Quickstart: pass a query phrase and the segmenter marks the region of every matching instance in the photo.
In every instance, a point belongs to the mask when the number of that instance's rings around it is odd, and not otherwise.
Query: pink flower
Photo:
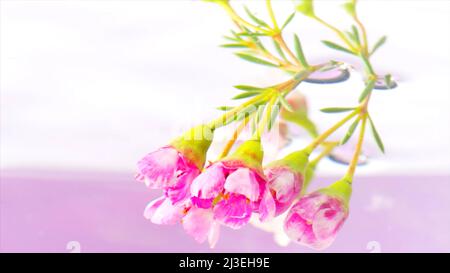
[[[269,196],[265,196],[263,199],[264,203],[262,203],[265,207],[260,206],[261,214],[260,220],[263,221],[279,215],[286,211],[291,205],[294,200],[298,197],[302,190],[305,170],[308,161],[309,153],[305,151],[301,150],[289,154],[283,158],[272,162],[269,165],[265,167],[264,171],[267,181],[267,193],[264,195],[270,195],[274,201],[271,201]],[[274,205],[270,204],[273,202]]]
[[[219,236],[220,226],[213,218],[213,213],[212,209],[205,209],[199,208],[192,206],[188,211],[184,218],[182,219],[183,227],[186,233],[194,237],[197,242],[202,243],[208,239],[209,244],[211,248],[214,248],[218,240]]]
[[[185,206],[181,205],[173,205],[171,201],[164,196],[162,196],[150,202],[147,206],[144,211],[144,217],[150,221],[155,224],[175,224],[179,222],[184,215]]]
[[[213,129],[206,125],[201,125],[192,128],[181,136],[172,141],[170,145],[161,148],[147,155],[138,162],[138,173],[136,177],[137,180],[143,182],[149,187],[155,189],[163,189],[167,198],[174,204],[179,203],[189,198],[189,188],[194,178],[198,176],[205,163],[206,155],[212,140],[213,133]]]
[[[138,162],[139,173],[135,176],[137,180],[143,182],[150,188],[163,188],[167,197],[174,203],[182,201],[189,197],[189,187],[194,178],[201,172],[195,165],[191,163],[179,152],[175,148],[170,146],[166,146],[145,156],[143,159]]]
[[[286,234],[294,241],[300,244],[319,250],[324,249],[331,245],[344,222],[348,216],[348,206],[346,201],[336,195],[331,195],[324,192],[317,191],[301,198],[290,210],[285,220],[284,227]]]
[[[302,188],[303,182],[303,175],[297,172],[292,171],[291,169],[286,166],[275,166],[277,167],[266,168],[265,173],[267,180],[269,189],[273,196],[276,206],[275,217],[281,214],[287,210],[295,199],[300,193]]]
[[[244,164],[232,161],[222,161],[214,164],[209,167],[192,182],[191,189],[192,201],[197,207],[204,208],[213,208],[214,219],[220,223],[235,229],[239,228],[246,224],[249,220],[252,212],[252,203],[257,203],[260,199],[261,186],[265,184],[264,179],[255,171],[245,166]]]

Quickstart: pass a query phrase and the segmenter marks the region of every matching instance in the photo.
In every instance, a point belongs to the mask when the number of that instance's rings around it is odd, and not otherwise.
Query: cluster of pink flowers
[[[308,155],[303,152],[295,152],[262,168],[263,151],[259,140],[248,140],[241,145],[230,155],[205,167],[206,154],[211,141],[204,138],[197,140],[187,138],[185,134],[170,144],[146,155],[138,164],[138,172],[136,179],[144,183],[150,188],[163,190],[164,195],[150,202],[144,210],[144,216],[155,224],[172,224],[181,223],[185,231],[200,243],[207,241],[212,248],[218,242],[220,226],[226,226],[237,230],[248,223],[253,213],[258,214],[260,221],[266,221],[281,214],[291,208],[286,219],[285,226],[286,233],[296,242],[318,249],[326,248],[333,240],[348,214],[348,201],[329,190],[314,192],[299,199],[303,184],[303,173],[307,163]],[[213,131],[206,126],[200,126],[201,131]]]

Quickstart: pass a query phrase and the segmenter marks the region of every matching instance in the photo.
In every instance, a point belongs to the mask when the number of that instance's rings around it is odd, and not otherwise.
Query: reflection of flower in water
[[[394,203],[393,199],[389,197],[383,195],[377,194],[375,194],[371,196],[370,202],[368,206],[366,206],[366,210],[374,212],[376,211],[387,210],[391,209],[393,207]]]
[[[66,245],[66,249],[71,251],[69,252],[71,253],[81,253],[81,246],[80,242],[76,241],[69,241]]]
[[[369,250],[370,253],[379,253],[383,252],[381,250],[381,244],[377,241],[369,241],[366,246],[366,249]]]
[[[261,222],[258,217],[258,216],[253,215],[250,220],[250,223],[254,226],[264,231],[268,232],[273,233],[273,236],[276,243],[281,246],[288,246],[291,241],[284,231],[283,227],[285,218],[287,213],[285,213],[281,215],[270,220],[265,222]]]

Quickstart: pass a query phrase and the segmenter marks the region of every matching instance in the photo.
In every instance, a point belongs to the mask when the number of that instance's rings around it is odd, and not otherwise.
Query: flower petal
[[[251,206],[245,196],[241,195],[231,194],[228,199],[222,199],[214,208],[214,218],[221,223],[229,227],[234,229],[238,229],[247,224],[251,216],[252,212]]]
[[[219,239],[220,231],[220,224],[215,221],[214,221],[211,228],[209,233],[208,236],[208,240],[210,248],[214,248],[217,243],[218,239]]]
[[[316,213],[317,213],[320,207],[326,202],[327,198],[327,196],[322,194],[317,193],[313,193],[309,194],[302,197],[291,209],[291,210],[295,210],[298,214],[306,220],[312,222]]]
[[[203,199],[194,196],[190,198],[192,199],[191,200],[194,205],[199,208],[211,208],[213,202],[213,198],[207,199]]]
[[[271,220],[275,215],[276,209],[276,205],[272,195],[269,188],[267,186],[265,190],[259,206],[260,221],[264,221]]]
[[[297,213],[291,211],[288,215],[285,220],[284,229],[289,238],[297,243],[307,246],[309,246],[315,242],[316,240],[315,236],[313,232],[311,223],[303,218]]]
[[[192,184],[191,189],[191,193],[192,195],[203,199],[207,199],[214,198],[222,191],[225,180],[224,170],[221,164],[214,164],[208,168],[195,179]]]
[[[224,187],[226,191],[232,193],[241,194],[245,196],[252,201],[258,201],[260,193],[259,192],[259,184],[257,180],[254,172],[247,168],[239,168],[230,174],[226,179]]]
[[[166,188],[165,194],[172,202],[173,204],[177,204],[184,201],[185,200],[190,197],[190,187],[192,183],[192,182],[199,173],[198,169],[194,168],[196,169],[189,169],[185,172],[178,176],[176,180],[176,184],[174,186]]]
[[[284,203],[291,202],[300,191],[301,184],[297,175],[288,169],[282,168],[278,168],[270,170],[266,173],[268,178],[269,187],[275,191],[275,197],[278,202]]]
[[[178,222],[182,218],[184,210],[184,206],[176,206],[171,203],[171,201],[163,196],[159,198],[154,200],[148,204],[144,211],[144,218],[151,220],[152,223],[159,224],[174,224]]]
[[[330,238],[335,239],[337,233],[342,226],[347,216],[344,210],[337,210],[328,208],[326,209],[321,209],[315,216],[313,223],[313,230],[315,234],[318,239],[325,240]]]
[[[334,241],[337,232],[342,226],[348,215],[348,210],[339,199],[322,193],[315,192],[300,199],[290,210],[285,220],[285,230],[287,234],[292,240],[309,247],[319,250],[326,248]]]
[[[163,147],[163,148],[148,154],[142,159],[138,163],[138,168],[139,172],[136,178],[137,180],[145,183],[148,187],[153,188],[161,188],[166,186],[170,186],[173,182],[178,165],[179,159],[179,155],[178,151],[171,147]]]
[[[202,243],[207,239],[211,229],[214,221],[213,218],[213,213],[211,209],[204,209],[193,207],[191,207],[183,219],[183,227],[186,233],[194,237],[197,242]]]

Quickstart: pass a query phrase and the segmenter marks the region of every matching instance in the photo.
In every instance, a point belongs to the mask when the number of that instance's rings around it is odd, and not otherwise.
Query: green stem
[[[221,3],[221,4],[228,13],[231,18],[238,23],[252,29],[262,33],[267,33],[267,31],[246,21],[240,17],[230,5],[228,2],[223,2],[225,3]]]
[[[356,149],[354,153],[353,157],[349,165],[348,171],[344,177],[345,178],[351,183],[353,179],[357,164],[358,164],[359,157],[361,153],[363,141],[364,141],[364,137],[367,120],[367,114],[365,113],[362,118],[362,123],[359,136],[357,146],[356,144]]]
[[[291,59],[293,59],[296,65],[304,68],[300,62],[294,54],[290,49],[284,40],[281,33],[277,33],[279,34],[272,36],[273,40],[278,43],[283,50],[289,55]]]
[[[238,137],[242,131],[246,126],[250,120],[251,116],[252,115],[245,117],[243,121],[239,125],[233,133],[233,134],[232,138],[228,141],[223,150],[221,154],[219,155],[218,160],[222,159],[223,158],[228,155],[229,152],[233,146]]]
[[[358,51],[351,43],[346,37],[343,32],[338,29],[317,16],[312,17],[317,20],[317,21],[330,29],[335,32],[342,41],[348,46],[351,51],[356,53]]]
[[[369,75],[367,76],[371,77],[375,77],[376,79],[376,74],[374,70],[372,65],[371,64],[369,59],[366,55],[362,53],[360,56],[364,64],[366,71]]]
[[[263,119],[260,121],[253,137],[255,139],[260,140],[262,135],[263,134],[268,123],[271,119],[272,112],[275,101],[276,101],[277,95],[273,95],[268,103],[266,110],[266,112]]]
[[[274,30],[277,31],[279,30],[278,24],[277,24],[276,20],[271,3],[271,0],[266,0],[266,5],[271,19],[274,27]]]
[[[330,128],[324,132],[311,142],[311,143],[304,149],[310,153],[329,137],[332,134],[343,125],[352,118],[359,113],[359,108],[358,108],[354,110],[349,114]]]
[[[323,160],[323,158],[331,153],[335,147],[339,145],[339,142],[335,142],[337,141],[333,142],[323,143],[324,148],[323,149],[319,155],[309,162],[309,165],[315,167],[322,158]]]
[[[364,26],[357,16],[355,15],[354,19],[357,24],[361,30],[363,39],[363,50],[365,55],[369,55],[368,48],[369,47],[368,42],[366,30]]]
[[[265,100],[265,97],[268,95],[264,92],[265,93],[260,94],[240,105],[232,109],[220,117],[210,122],[210,123],[207,125],[213,129],[219,128],[226,125],[227,123],[226,121],[234,115],[240,114],[239,113],[239,112],[252,105],[260,102]]]

